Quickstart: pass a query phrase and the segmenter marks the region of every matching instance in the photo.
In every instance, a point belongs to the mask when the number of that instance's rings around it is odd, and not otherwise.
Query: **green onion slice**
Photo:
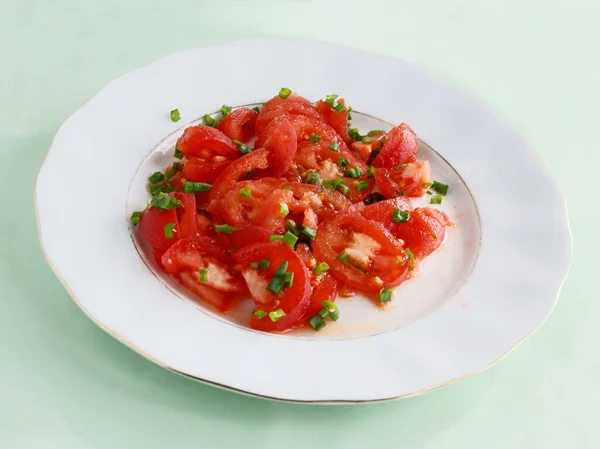
[[[275,322],[282,318],[286,315],[284,311],[282,309],[278,309],[269,313],[269,317],[271,320],[271,321]]]
[[[170,117],[173,122],[176,122],[180,120],[181,119],[181,115],[179,110],[177,109],[175,109],[170,111]]]
[[[279,97],[283,99],[287,99],[291,94],[292,93],[291,89],[290,89],[286,87],[282,87],[279,92]]]
[[[252,195],[252,192],[250,188],[244,187],[246,188],[242,188],[239,190],[239,194],[244,197],[250,199]]]
[[[320,274],[325,272],[329,270],[330,267],[329,266],[326,262],[321,262],[316,266],[314,267],[313,272],[315,274]]]
[[[306,178],[306,182],[307,184],[311,184],[318,185],[320,182],[320,175],[317,173],[313,172],[309,172]]]
[[[177,148],[176,148],[174,153],[174,157],[178,159],[183,159],[184,156],[182,152]]]
[[[300,226],[300,234],[306,237],[310,240],[314,240],[315,236],[316,238],[317,231],[310,228],[304,225]]]
[[[379,296],[379,301],[380,303],[384,303],[388,302],[392,300],[392,293],[393,293],[391,289],[387,287],[385,287],[381,289]]]
[[[153,173],[149,178],[149,181],[154,184],[161,182],[165,180],[165,177],[163,173],[156,171],[158,172]]]
[[[404,211],[397,207],[395,207],[392,215],[391,220],[396,223],[405,222],[409,221],[410,215],[410,211],[406,210],[407,211]]]
[[[211,184],[204,183],[200,182],[192,182],[186,181],[183,186],[183,191],[187,193],[207,192],[212,188]]]
[[[280,203],[279,206],[280,215],[284,217],[288,215],[289,213],[289,208],[287,204],[288,203]]]
[[[221,106],[220,111],[223,116],[223,117],[232,112],[232,107],[227,105],[222,105],[222,108]]]
[[[253,314],[257,319],[261,319],[267,316],[268,314],[264,311],[259,309],[255,311],[254,310]]]
[[[449,185],[441,183],[437,181],[433,181],[432,185],[431,186],[436,192],[444,196],[448,193],[449,187]]]
[[[199,272],[199,277],[201,282],[208,282],[208,270],[206,269],[201,269]]]
[[[175,223],[171,222],[167,223],[166,223],[164,227],[164,234],[166,239],[173,239],[175,230],[174,231],[175,225]]]
[[[204,125],[214,127],[216,127],[217,123],[218,123],[217,120],[212,117],[208,114],[205,114],[202,118]]]
[[[367,190],[370,186],[370,183],[367,181],[360,181],[362,182],[358,182],[355,187],[357,191]]]
[[[136,226],[139,224],[142,213],[138,211],[135,211],[131,216],[131,221],[134,226]]]
[[[287,260],[278,267],[273,277],[267,286],[266,289],[274,294],[278,293],[282,290],[286,271],[287,271],[288,264]]]
[[[317,313],[309,319],[309,323],[317,332],[326,326],[326,323],[320,315],[321,314]]]
[[[218,224],[214,226],[215,232],[219,233],[223,233],[230,234],[235,231],[241,230],[243,228],[239,227],[233,227],[229,225],[225,224]]]
[[[441,204],[442,202],[442,196],[438,195],[433,195],[430,200],[430,204]]]
[[[330,142],[329,147],[330,150],[337,152],[339,152],[339,144],[335,142]]]

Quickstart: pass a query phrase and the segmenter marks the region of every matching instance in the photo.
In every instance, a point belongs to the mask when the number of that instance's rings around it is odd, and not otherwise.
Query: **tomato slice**
[[[310,299],[310,275],[298,255],[286,244],[281,241],[248,246],[235,252],[233,256],[240,266],[243,275],[246,280],[249,289],[258,309],[268,313],[281,309],[286,315],[274,321],[267,315],[259,319],[253,314],[250,324],[252,328],[264,331],[283,332],[298,326],[307,309]],[[291,286],[283,289],[281,293],[275,295],[269,292],[266,288],[277,270],[283,262],[288,262],[287,271],[293,273],[293,282]],[[264,260],[269,260],[269,267],[265,269],[255,269],[250,267],[250,263]]]
[[[256,134],[261,147],[265,137],[265,131],[270,122],[274,119],[285,115],[292,116],[301,115],[309,117],[322,121],[323,117],[308,100],[298,95],[292,94],[287,99],[283,99],[277,96],[268,101],[263,107],[256,120]]]
[[[323,143],[329,146],[330,142],[338,143],[340,151],[349,151],[345,142],[341,136],[330,126],[321,119],[317,118],[299,115],[294,116],[289,116],[290,122],[295,129],[298,141],[303,141],[314,135],[318,135]]]
[[[385,137],[385,143],[378,154],[374,159],[372,164],[374,167],[393,168],[400,164],[416,162],[418,150],[418,140],[415,132],[406,124],[402,123],[388,132]]]
[[[375,181],[382,194],[388,198],[392,198],[396,196],[422,197],[425,193],[427,189],[426,185],[430,180],[430,167],[428,161],[417,161],[417,162],[405,164],[394,169],[376,168],[374,170]]]
[[[318,112],[320,112],[324,117],[328,125],[332,127],[342,138],[348,144],[353,142],[348,133],[348,119],[349,113],[347,108],[345,108],[339,112],[321,100],[318,100],[315,106]],[[346,105],[344,99],[339,99],[338,104]]]
[[[198,278],[205,285],[220,291],[236,293],[246,292],[245,282],[238,273],[232,269],[233,261],[230,255],[217,246],[213,241],[207,238],[203,238],[198,240],[180,239],[165,252],[161,259],[162,264],[166,271],[171,273],[184,272],[192,272],[198,274],[201,270],[205,270],[205,280]]]
[[[290,167],[297,149],[297,139],[295,130],[285,116],[276,118],[269,123],[264,133],[264,140],[263,147],[269,152],[268,157],[268,167],[263,170],[259,171],[259,176],[270,176],[278,178],[288,171]]]
[[[255,125],[258,112],[249,108],[240,108],[231,112],[221,119],[217,127],[221,131],[228,137],[231,139],[246,143],[254,136]]]
[[[156,207],[152,207],[144,210],[140,218],[139,229],[141,236],[150,246],[156,250],[167,250],[179,237],[179,226],[176,208],[165,210],[160,210]],[[170,223],[174,223],[173,234],[173,238],[167,240],[165,233],[165,226]]]
[[[178,238],[189,239],[193,239],[198,238],[201,234],[197,219],[196,198],[193,193],[188,193],[176,192],[171,194],[181,201],[181,206],[175,209],[178,217]]]
[[[243,224],[239,230],[233,232],[227,236],[231,246],[235,249],[239,249],[259,243],[267,243],[270,241],[270,237],[272,233],[268,230],[262,227],[250,224]]]
[[[209,196],[209,201],[213,201],[221,198],[224,194],[232,189],[242,176],[249,174],[252,170],[268,168],[268,151],[265,149],[258,149],[234,161],[227,167],[223,171],[217,178],[213,184]]]
[[[187,158],[196,157],[200,157],[206,159],[216,156],[222,156],[229,159],[236,159],[240,154],[231,139],[218,129],[212,127],[202,126],[191,126],[185,129],[183,133],[177,141],[176,146]]]
[[[378,202],[365,207],[366,208],[361,209],[360,213],[365,219],[376,221],[380,223],[389,231],[396,236],[396,228],[398,223],[393,222],[391,219],[396,207],[402,211],[413,211],[413,206],[410,200],[406,197],[397,197],[394,198]]]
[[[403,247],[394,236],[389,233],[382,224],[366,219],[355,213],[346,213],[320,224],[313,246],[314,253],[317,259],[326,262],[330,267],[331,272],[340,280],[354,289],[362,291],[378,291],[385,286],[394,286],[400,284],[408,274],[408,259]]]
[[[333,275],[328,272],[318,275],[313,275],[313,279],[311,283],[313,284],[312,290],[310,298],[310,303],[305,314],[305,319],[307,320],[322,310],[322,301],[327,300],[335,302],[338,292],[338,282]]]
[[[220,161],[206,160],[194,157],[192,158],[188,158],[184,164],[183,169],[183,177],[189,181],[196,182],[213,183],[222,172],[230,165],[231,161],[227,159]]]
[[[200,299],[202,303],[209,304],[225,314],[229,310],[235,301],[236,298],[230,293],[225,293],[210,287],[200,281],[197,273],[189,272],[181,272],[174,275],[185,288],[194,294],[196,298]]]
[[[447,227],[453,225],[448,216],[443,212],[437,209],[425,207],[426,208],[417,208],[411,212],[408,222],[396,223],[394,229],[394,235],[404,241],[404,245],[411,250],[415,257],[420,260],[430,254],[441,246],[445,239]]]

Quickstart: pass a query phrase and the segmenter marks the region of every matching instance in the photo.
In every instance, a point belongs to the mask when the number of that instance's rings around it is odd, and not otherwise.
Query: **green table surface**
[[[143,448],[357,448],[361,447],[466,449],[545,448],[600,448],[596,414],[600,396],[598,253],[600,249],[597,179],[600,160],[597,135],[600,128],[600,59],[598,55],[600,3],[595,0],[520,0],[284,1],[156,1],[0,0],[0,179],[4,188],[0,212],[0,449]],[[247,37],[276,35],[333,41],[401,57],[468,89],[486,101],[537,149],[566,195],[574,240],[574,261],[555,311],[544,326],[509,356],[481,375],[423,396],[402,401],[354,406],[314,406],[271,402],[227,392],[187,380],[153,365],[100,330],[77,308],[46,263],[38,244],[33,202],[36,173],[59,126],[76,109],[112,78],[176,50]],[[91,181],[111,182],[89,166]],[[298,55],[298,63],[310,64],[310,55]]]

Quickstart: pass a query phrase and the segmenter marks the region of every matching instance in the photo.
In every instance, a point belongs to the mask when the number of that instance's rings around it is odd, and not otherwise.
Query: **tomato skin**
[[[248,108],[240,108],[231,112],[221,119],[216,128],[221,131],[231,139],[246,143],[254,136],[254,131],[256,120],[258,114],[255,110]]]
[[[404,192],[403,196],[414,197],[420,197],[424,196],[427,189],[426,185],[430,180],[430,169],[428,161],[418,161],[414,163],[409,163],[405,166],[392,169],[374,168],[375,181],[382,194],[388,198],[392,198],[398,195],[399,193]]]
[[[198,238],[201,234],[197,219],[196,198],[193,193],[174,192],[172,195],[181,201],[181,206],[176,208],[178,220],[178,238],[185,239],[193,239]]]
[[[367,220],[355,213],[345,213],[324,222],[320,224],[316,237],[313,243],[313,250],[317,259],[328,263],[330,270],[338,280],[359,291],[375,292],[386,286],[397,286],[408,276],[408,259],[402,245],[385,228],[382,224],[371,220]],[[367,267],[356,268],[353,264],[340,260],[340,254],[346,250],[350,239],[354,239],[356,234],[365,235],[376,242],[379,246],[369,259]]]
[[[294,129],[287,118],[284,116],[273,119],[266,128],[264,134],[264,142],[262,146],[268,151],[268,167],[259,172],[259,176],[269,176],[278,178],[288,171],[296,153],[297,149],[297,137]]]
[[[365,207],[359,212],[365,219],[376,221],[380,223],[390,232],[395,235],[395,231],[397,223],[393,222],[391,218],[394,212],[395,208],[399,208],[402,211],[413,211],[413,206],[409,198],[405,197],[397,197],[394,198],[378,202]]]
[[[322,301],[327,300],[335,302],[338,292],[338,282],[332,274],[328,272],[318,275],[313,275],[313,285],[310,299],[310,303],[305,314],[305,319],[307,320],[322,310]]]
[[[328,105],[320,99],[315,106],[318,112],[320,112],[324,117],[328,125],[332,127],[342,138],[348,144],[353,142],[348,133],[348,119],[349,113],[346,107],[342,111],[338,112],[332,107]],[[337,104],[345,104],[344,99],[339,99]]]
[[[227,167],[223,171],[217,178],[213,184],[209,194],[209,202],[219,199],[227,192],[233,189],[239,178],[248,173],[254,169],[263,169],[268,167],[268,151],[265,149],[258,149],[234,161]]]
[[[185,129],[183,134],[177,141],[176,146],[187,158],[198,157],[206,159],[216,156],[222,156],[229,159],[236,159],[240,154],[231,139],[216,128],[200,125],[202,126],[191,126]]]
[[[300,321],[305,313],[310,301],[310,275],[298,255],[286,244],[282,242],[273,242],[248,246],[233,253],[234,258],[240,266],[243,274],[251,271],[253,276],[258,274],[265,282],[269,282],[277,269],[283,262],[288,261],[287,271],[294,273],[293,284],[284,290],[282,295],[275,296],[268,292],[262,292],[262,296],[266,296],[267,304],[264,297],[258,298],[253,296],[258,308],[268,313],[282,308],[286,315],[274,322],[267,316],[259,319],[253,315],[250,322],[251,327],[258,330],[274,332],[283,332],[294,328],[300,325]],[[266,259],[270,261],[269,268],[260,270],[250,269],[250,263]],[[249,286],[252,294],[253,288]]]
[[[416,258],[420,260],[427,256],[440,247],[445,239],[447,227],[453,225],[448,216],[443,212],[437,209],[425,207],[426,208],[417,208],[411,212],[408,222],[397,223],[394,230],[395,237],[396,236],[404,241],[404,246],[410,249]]]
[[[351,149],[356,152],[366,164],[371,158],[372,152],[381,148],[381,142],[377,139],[372,142],[368,143],[360,141],[356,141],[351,144]]]
[[[374,159],[372,165],[375,167],[392,168],[400,164],[415,162],[417,157],[418,149],[418,140],[414,131],[406,124],[403,123],[388,132],[385,138],[385,143],[379,153]]]
[[[330,126],[322,120],[317,118],[299,115],[289,116],[290,123],[295,129],[298,141],[302,141],[307,140],[308,137],[315,134],[320,136],[322,142],[328,146],[330,142],[338,143],[340,151],[344,151],[349,152],[347,145],[341,136]]]
[[[224,293],[208,286],[199,281],[197,274],[190,272],[182,272],[174,274],[175,278],[189,291],[193,293],[196,298],[201,300],[202,303],[210,305],[221,312],[226,313],[231,307],[235,301],[236,298],[230,293]]]
[[[179,226],[176,209],[160,210],[156,207],[152,207],[144,210],[140,219],[139,230],[142,237],[150,246],[156,250],[167,250],[179,237]],[[169,223],[174,223],[173,234],[173,239],[166,239],[164,227]]]
[[[261,147],[265,137],[265,131],[270,122],[274,119],[286,115],[290,116],[303,115],[320,121],[324,120],[322,116],[309,101],[298,95],[292,94],[287,99],[283,99],[277,96],[268,101],[263,107],[256,120],[255,130],[258,141],[257,145]]]
[[[268,243],[270,240],[270,236],[272,233],[268,230],[262,227],[250,224],[243,224],[241,230],[233,232],[227,236],[231,246],[237,250],[243,248],[260,243]]]
[[[231,164],[231,160],[215,161],[202,159],[193,157],[195,158],[188,158],[184,164],[183,171],[183,177],[188,181],[196,182],[213,183],[224,170],[226,168]]]

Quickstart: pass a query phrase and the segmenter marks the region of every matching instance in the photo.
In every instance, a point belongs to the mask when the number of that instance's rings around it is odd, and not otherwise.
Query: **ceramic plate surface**
[[[37,180],[36,201],[40,239],[50,264],[77,303],[92,320],[117,339],[154,362],[185,376],[237,391],[282,400],[317,402],[351,402],[384,400],[418,394],[477,373],[494,363],[530,334],[546,319],[553,307],[571,260],[571,240],[563,197],[533,150],[479,101],[401,60],[332,44],[305,41],[253,39],[176,53],[121,77],[106,86],[65,122],[56,136]],[[147,176],[172,162],[174,144],[184,127],[224,104],[244,105],[262,102],[276,94],[283,85],[314,101],[334,92],[346,98],[355,111],[353,124],[362,130],[385,129],[406,121],[420,136],[420,155],[431,162],[433,178],[450,184],[450,192],[441,206],[457,225],[449,230],[444,246],[421,264],[419,276],[396,288],[394,305],[382,311],[362,296],[339,300],[341,319],[320,332],[302,331],[276,336],[245,328],[246,308],[224,317],[190,300],[184,290],[157,270],[152,260],[145,259],[127,217],[145,206]],[[310,55],[310,65],[289,64],[289,55]],[[179,108],[183,119],[177,123],[170,121],[169,110]]]

